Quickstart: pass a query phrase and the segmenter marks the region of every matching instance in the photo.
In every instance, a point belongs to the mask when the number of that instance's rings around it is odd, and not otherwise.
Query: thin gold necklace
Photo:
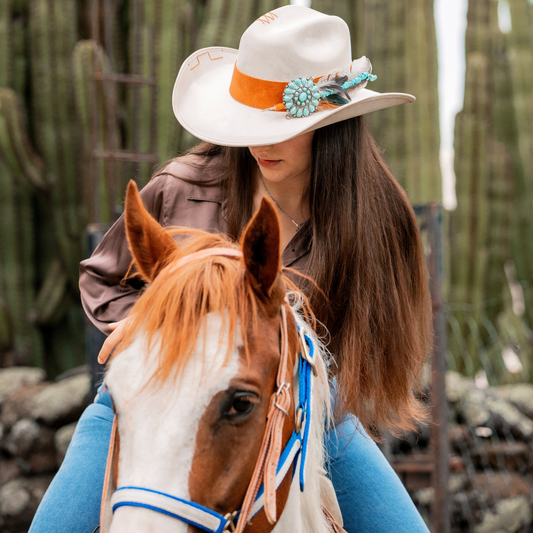
[[[262,174],[259,170],[259,175],[265,189],[268,195],[280,211],[289,218],[289,219],[296,227],[296,231],[298,232],[303,225],[304,223],[299,224],[281,207],[272,195],[267,187],[262,175]]]

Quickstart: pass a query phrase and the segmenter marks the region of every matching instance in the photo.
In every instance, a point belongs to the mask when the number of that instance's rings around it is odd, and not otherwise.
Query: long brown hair
[[[387,167],[361,116],[315,130],[313,141],[313,156],[311,179],[307,194],[311,216],[312,244],[307,275],[316,282],[316,286],[307,283],[305,287],[312,309],[331,335],[329,347],[337,363],[336,374],[339,410],[353,412],[368,431],[374,435],[382,428],[401,430],[411,429],[424,415],[424,407],[415,397],[423,363],[431,347],[431,315],[424,257],[415,216],[408,198]],[[253,171],[255,162],[247,148],[223,147],[201,143],[189,152],[209,158],[220,157],[221,177],[214,184],[223,186],[229,235],[238,240],[252,214],[254,188]]]

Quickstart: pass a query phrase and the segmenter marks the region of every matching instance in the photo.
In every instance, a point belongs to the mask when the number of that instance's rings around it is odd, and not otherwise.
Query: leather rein
[[[226,531],[241,533],[252,518],[263,508],[270,524],[277,521],[276,492],[290,470],[295,474],[297,459],[301,453],[299,472],[300,491],[304,490],[306,457],[311,417],[311,398],[313,377],[317,375],[314,342],[298,324],[299,352],[298,364],[299,384],[299,403],[296,409],[296,426],[286,446],[282,451],[283,426],[291,404],[291,381],[287,381],[289,353],[286,304],[281,309],[281,354],[276,380],[276,391],[271,395],[267,419],[267,423],[259,455],[241,509],[224,515],[199,504],[157,490],[134,486],[114,487],[114,472],[118,471],[118,439],[117,414],[113,424],[103,488],[100,525],[102,533],[109,531],[113,513],[122,506],[141,507],[170,516],[211,533],[222,533]],[[185,256],[170,268],[174,270],[198,258],[217,255],[241,258],[242,252],[229,248],[212,248]]]

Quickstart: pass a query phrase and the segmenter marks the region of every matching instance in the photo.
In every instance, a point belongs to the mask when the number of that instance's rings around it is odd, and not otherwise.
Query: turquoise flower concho
[[[287,113],[287,118],[298,117],[306,117],[315,112],[319,103],[320,92],[312,78],[296,78],[287,84],[284,90],[283,96],[283,100]]]

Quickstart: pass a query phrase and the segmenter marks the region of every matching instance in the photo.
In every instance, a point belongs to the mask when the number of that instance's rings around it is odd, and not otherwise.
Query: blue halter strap
[[[188,501],[166,493],[146,488],[133,486],[126,486],[117,489],[111,499],[112,512],[123,506],[146,508],[180,520],[210,533],[221,533],[225,531],[233,531],[241,511],[223,515],[194,502]],[[311,402],[313,383],[312,375],[316,375],[315,347],[312,340],[306,333],[303,327],[298,326],[298,331],[300,342],[300,354],[298,366],[299,382],[299,403],[296,410],[296,428],[293,432],[280,458],[276,471],[276,489],[278,488],[293,464],[293,477],[295,472],[298,458],[301,451],[299,474],[300,489],[303,493],[305,480],[305,468],[312,411]],[[253,504],[249,519],[256,515],[264,506],[264,488],[262,485]]]

